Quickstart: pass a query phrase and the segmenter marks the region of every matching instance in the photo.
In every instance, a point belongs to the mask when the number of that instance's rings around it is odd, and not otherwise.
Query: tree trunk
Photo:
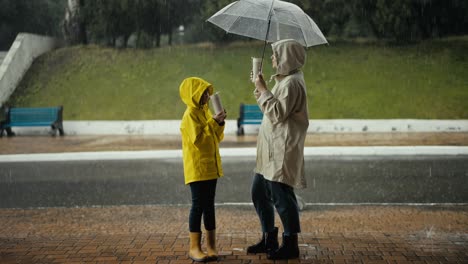
[[[135,46],[136,48],[140,48],[140,44],[141,30],[138,30],[137,33]]]
[[[81,22],[79,25],[79,37],[80,43],[84,45],[88,45],[88,42],[86,28],[86,24],[85,22]]]
[[[83,14],[85,6],[85,0],[80,0],[79,3],[79,12],[80,16],[79,29],[79,40],[81,44],[86,45],[88,44],[87,34],[86,19],[84,15]]]
[[[160,48],[158,47],[160,47],[161,37],[161,33],[159,32],[157,33],[156,34],[156,47]]]

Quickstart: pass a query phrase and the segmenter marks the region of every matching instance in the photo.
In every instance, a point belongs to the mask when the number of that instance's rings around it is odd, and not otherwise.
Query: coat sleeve
[[[184,135],[193,145],[197,146],[204,133],[209,134],[213,131],[216,138],[219,142],[223,140],[224,136],[224,126],[220,126],[213,118],[209,118],[207,122],[201,122],[198,118],[194,113],[188,113],[184,118],[181,127],[182,132]]]
[[[288,80],[284,83],[278,85],[280,85],[276,90],[275,95],[270,91],[263,92],[257,100],[257,102],[261,109],[264,115],[274,124],[280,123],[287,119],[290,115],[294,108],[295,103],[297,100],[298,94],[295,90],[294,83]]]
[[[181,130],[187,140],[193,144],[196,145],[196,144],[204,130],[206,126],[199,121],[197,117],[194,113],[188,112],[184,117],[183,121],[181,125]]]
[[[212,130],[214,133],[217,140],[217,142],[221,142],[224,138],[224,131],[225,125],[219,125],[213,118],[209,118],[208,120],[208,124],[212,129]]]

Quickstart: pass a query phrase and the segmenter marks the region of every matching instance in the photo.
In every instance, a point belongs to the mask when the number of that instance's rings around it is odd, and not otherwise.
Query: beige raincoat
[[[271,44],[278,65],[275,77],[276,83],[272,90],[264,92],[257,98],[257,103],[264,114],[257,141],[257,158],[255,172],[263,175],[265,179],[286,184],[295,188],[305,188],[306,184],[304,168],[304,143],[309,123],[306,87],[302,71],[299,69],[304,65],[306,58],[305,49],[297,42],[293,40],[282,40]]]
[[[199,102],[205,90],[209,88],[209,94],[213,95],[213,88],[211,84],[200,78],[195,77],[191,77],[184,80],[180,86],[179,90],[181,99],[187,106],[181,122],[180,129],[182,136],[182,143],[185,185],[197,181],[202,181],[216,179],[223,176],[223,172],[219,150],[219,143],[224,139],[224,125],[219,125],[212,117],[212,115],[207,105],[201,106]]]

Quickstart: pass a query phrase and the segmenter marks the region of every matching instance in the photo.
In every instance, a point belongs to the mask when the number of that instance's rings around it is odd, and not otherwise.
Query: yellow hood
[[[204,80],[200,78],[196,77],[190,77],[185,79],[184,79],[179,88],[179,91],[181,99],[188,107],[200,108],[200,100],[202,95],[207,88],[209,89],[209,94],[212,95],[213,93],[213,88],[211,84]]]

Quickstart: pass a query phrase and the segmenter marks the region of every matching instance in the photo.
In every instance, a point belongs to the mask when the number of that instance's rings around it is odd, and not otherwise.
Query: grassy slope
[[[255,103],[252,94],[253,86],[248,80],[250,69],[250,56],[260,56],[262,46],[257,43],[252,43],[218,48],[189,46],[167,47],[149,50],[117,50],[93,46],[64,48],[44,55],[35,62],[8,104],[19,106],[36,106],[65,105],[64,118],[68,120],[134,120],[157,119],[180,119],[185,108],[179,99],[178,87],[183,78],[190,76],[199,76],[213,83],[216,89],[221,91],[222,99],[230,119],[237,118],[239,103]],[[375,44],[334,43],[328,46],[313,47],[308,50],[308,62],[304,69],[308,91],[311,118],[379,118],[468,119],[468,39],[433,41],[415,45],[395,47]],[[272,74],[270,59],[266,60],[265,76]],[[271,55],[271,49],[267,48],[266,58]]]

